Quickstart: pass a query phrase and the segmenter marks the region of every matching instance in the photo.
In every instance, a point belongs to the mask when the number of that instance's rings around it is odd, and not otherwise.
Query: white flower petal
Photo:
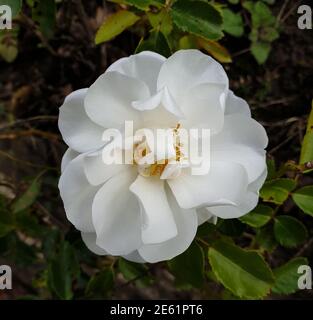
[[[237,96],[230,90],[229,89],[226,101],[225,114],[226,115],[232,114],[236,114],[238,113],[244,115],[248,117],[251,117],[251,112],[248,104],[245,100]]]
[[[60,194],[63,201],[67,219],[79,230],[85,232],[94,232],[94,229],[92,221],[92,213],[91,208],[94,197],[98,190],[98,188],[90,185],[84,173],[83,162],[84,154],[77,157],[69,163],[60,178],[59,185]]]
[[[159,91],[161,89],[166,86],[178,104],[179,106],[182,102],[182,98],[187,90],[197,85],[205,83],[210,83],[221,84],[228,88],[228,78],[222,66],[212,58],[204,54],[198,50],[180,50],[175,53],[165,61],[161,68],[159,75],[157,85]]]
[[[84,100],[88,89],[82,89],[73,92],[69,95],[66,98],[63,105],[59,108],[59,118],[58,125],[63,138],[68,146],[78,152],[82,153],[96,149],[103,145],[102,136],[104,129],[89,118],[86,113],[84,107]]]
[[[127,255],[124,255],[123,258],[132,262],[139,263],[144,263],[146,262],[140,255],[137,250]]]
[[[213,221],[215,216],[211,213],[210,213],[206,207],[202,207],[204,208],[200,208],[196,209],[197,214],[198,218],[198,225],[200,225],[212,219]]]
[[[190,245],[194,238],[196,234],[198,223],[197,215],[195,210],[186,210],[179,207],[175,199],[169,190],[167,190],[168,200],[169,204],[174,215],[176,226],[177,224],[177,236],[171,239],[159,244],[153,244],[145,245],[139,249],[139,253],[145,261],[152,263],[171,259],[185,251]]]
[[[247,192],[247,193],[242,201],[239,205],[235,206],[225,206],[207,207],[207,210],[214,215],[221,218],[225,219],[229,219],[238,218],[248,213],[254,209],[257,206],[259,195],[253,192]]]
[[[64,154],[62,158],[61,165],[61,171],[63,174],[63,172],[68,164],[79,155],[79,153],[69,148],[68,148]]]
[[[181,109],[185,116],[185,121],[184,118],[181,122],[183,127],[190,128],[206,128],[211,129],[212,133],[217,133],[222,129],[224,117],[225,97],[224,89],[222,85],[214,84],[201,84],[192,88],[183,96],[183,100],[181,104]]]
[[[233,114],[225,116],[223,130],[216,135],[212,137],[211,141],[212,145],[212,148],[225,145],[240,144],[248,146],[256,150],[263,150],[267,146],[268,142],[268,138],[265,130],[262,125],[253,119],[246,116],[242,114]]]
[[[108,255],[108,253],[104,250],[98,246],[97,247],[96,240],[96,233],[87,233],[83,232],[81,233],[82,239],[83,241],[89,250],[98,255]]]
[[[121,129],[124,125],[125,120],[134,121],[134,127],[135,127],[141,124],[141,114],[131,106],[132,101],[147,99],[150,96],[148,87],[140,80],[123,75],[117,72],[107,72],[100,76],[88,90],[85,100],[85,108],[88,115],[93,121],[106,128],[112,128]]]
[[[126,170],[108,180],[100,189],[94,199],[92,206],[92,218],[95,228],[97,236],[96,244],[112,255],[126,255],[137,249],[141,244],[140,215],[140,209],[139,204],[135,196],[129,191],[129,187],[136,177],[137,173],[136,170]]]
[[[96,186],[105,182],[112,177],[121,172],[129,169],[129,166],[124,164],[115,164],[117,163],[108,164],[104,163],[103,158],[103,152],[111,146],[107,145],[104,149],[95,153],[86,155],[84,159],[84,166],[85,174],[90,184]]]
[[[141,204],[142,212],[142,240],[144,244],[160,243],[176,236],[177,234],[177,228],[174,220],[173,213],[169,205],[164,188],[164,181],[158,178],[150,177],[146,178],[139,175],[134,183],[130,186],[130,190],[137,196]]]
[[[154,52],[146,51],[131,56],[123,58],[118,60],[109,67],[106,72],[116,71],[127,76],[135,78],[140,80],[146,83],[150,90],[150,93],[153,94],[156,92],[157,82],[158,75],[161,67],[166,60],[164,57]]]
[[[244,168],[239,164],[228,162],[217,162],[211,164],[210,170],[207,175],[192,175],[185,172],[175,179],[167,181],[177,201],[182,208],[193,208],[212,205],[223,205],[239,203],[246,192],[248,184],[247,174]]]
[[[259,151],[248,146],[237,144],[216,144],[212,143],[211,158],[212,162],[219,161],[228,161],[237,163],[242,165],[246,170],[248,175],[248,179],[249,183],[255,181],[262,173],[266,167],[266,159],[265,150]],[[212,140],[214,141],[214,136]]]

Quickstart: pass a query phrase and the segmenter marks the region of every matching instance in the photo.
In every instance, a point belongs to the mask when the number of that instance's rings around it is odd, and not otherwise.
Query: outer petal
[[[246,214],[253,210],[256,206],[258,202],[259,195],[259,191],[265,180],[267,175],[267,168],[265,168],[261,175],[253,182],[249,184],[248,188],[247,193],[243,198],[240,203],[236,206],[232,205],[226,206],[206,207],[207,211],[215,216],[220,217],[225,219],[230,218],[237,218]]]
[[[266,147],[268,142],[268,138],[265,130],[262,125],[253,119],[249,118],[242,114],[232,114],[225,116],[223,130],[216,135],[212,137],[211,144],[212,142],[212,148],[220,146],[239,144],[245,145],[252,148],[256,150],[262,150]]]
[[[84,174],[83,161],[84,155],[82,154],[77,157],[69,163],[60,178],[59,185],[60,194],[64,204],[66,214],[69,221],[79,230],[85,232],[94,232],[94,228],[92,222],[92,203],[95,195],[99,188],[90,185]]]
[[[237,163],[242,165],[246,170],[248,175],[248,179],[249,183],[255,181],[262,173],[266,167],[266,158],[264,149],[259,151],[251,147],[246,146],[241,144],[226,144],[213,144],[211,152],[211,158],[212,162],[219,161],[229,161]]]
[[[145,178],[139,175],[134,183],[130,187],[130,191],[134,193],[138,198],[141,204],[142,212],[142,240],[144,244],[159,243],[175,237],[177,234],[177,229],[171,208],[168,202],[164,188],[164,181],[158,178],[148,177],[150,178]]]
[[[123,258],[132,262],[140,263],[144,263],[146,262],[140,255],[137,250],[127,255],[123,256]]]
[[[134,180],[137,174],[136,170],[126,170],[108,180],[101,188],[96,195],[92,207],[92,218],[95,228],[97,236],[96,244],[103,249],[113,255],[126,255],[137,249],[141,244],[140,215],[140,208],[137,199],[129,190],[129,186]]]
[[[64,140],[69,147],[81,153],[96,149],[103,145],[102,136],[104,129],[100,126],[92,121],[87,115],[84,108],[84,100],[88,89],[82,89],[73,92],[67,96],[63,104],[60,108],[59,120],[58,123],[60,131]]]
[[[87,233],[83,232],[81,233],[82,239],[83,241],[89,250],[98,255],[108,255],[108,253],[104,250],[98,246],[97,247],[96,240],[96,233]]]
[[[206,175],[191,175],[183,172],[180,177],[167,181],[180,207],[185,208],[193,208],[212,205],[223,205],[239,203],[246,192],[248,184],[248,179],[245,169],[239,164],[228,162],[222,162],[218,163],[212,163],[209,173]]]
[[[198,225],[200,225],[204,223],[205,222],[209,222],[215,224],[216,224],[217,220],[217,216],[215,216],[211,213],[209,212],[209,208],[204,207],[202,208],[196,209],[197,214],[198,218]]]
[[[227,115],[232,114],[236,114],[238,113],[244,115],[248,117],[251,117],[251,112],[248,104],[245,100],[241,98],[236,96],[230,89],[227,96],[226,103],[225,114]]]
[[[197,50],[180,50],[175,53],[169,58],[166,61],[161,68],[157,84],[158,90],[162,89],[163,87],[167,87],[176,101],[180,105],[185,92],[192,87],[200,84],[211,83],[224,85],[226,90],[228,87],[228,78],[222,66],[212,58]]]
[[[107,72],[116,71],[127,76],[140,80],[146,83],[150,90],[150,93],[153,94],[156,92],[157,80],[160,69],[166,58],[154,52],[144,51],[144,52],[124,58],[118,60],[110,66],[107,70]]]
[[[68,148],[64,154],[62,158],[61,165],[61,170],[62,174],[68,164],[75,158],[79,155],[79,153],[69,148]]]
[[[109,253],[104,250],[97,245],[96,242],[96,233],[81,233],[82,239],[85,244],[89,250],[98,255],[109,255]],[[146,261],[139,255],[138,251],[135,251],[131,253],[122,257],[130,261],[138,263],[143,263]]]
[[[141,81],[121,74],[117,72],[107,72],[100,76],[88,90],[85,100],[85,108],[88,115],[93,121],[106,128],[113,128],[120,129],[123,127],[125,120],[133,120],[135,126],[141,124],[141,115],[139,111],[135,110],[132,106],[132,101],[147,99],[150,96],[148,87]]]
[[[226,219],[238,218],[248,213],[253,210],[256,206],[258,202],[258,194],[257,194],[253,192],[247,192],[247,193],[239,205],[235,206],[230,205],[226,206],[207,207],[207,210],[214,215],[221,218]]]
[[[169,240],[159,244],[155,244],[145,245],[139,249],[139,253],[145,261],[152,263],[171,259],[185,251],[189,246],[193,240],[196,234],[198,224],[197,221],[197,216],[195,210],[185,210],[180,208],[177,203],[175,199],[169,190],[167,191],[168,197],[168,201],[174,216],[178,231],[177,236]]]

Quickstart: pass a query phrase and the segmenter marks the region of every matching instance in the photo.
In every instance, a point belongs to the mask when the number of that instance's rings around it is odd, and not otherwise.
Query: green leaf
[[[112,39],[121,33],[126,29],[135,24],[135,23],[141,18],[132,12],[124,10],[122,10],[117,12],[112,15],[104,22],[96,33],[95,42],[97,44],[108,41]]]
[[[292,194],[292,197],[297,206],[305,213],[310,215],[313,216],[313,187],[312,185],[310,186],[306,186],[298,190]]]
[[[173,20],[177,27],[183,31],[191,33],[200,36],[209,40],[216,40],[220,39],[223,35],[222,31],[222,27],[223,21],[221,13],[213,6],[210,3],[198,0],[192,1],[179,0],[174,3],[171,9],[171,13]]]
[[[20,230],[33,237],[40,237],[45,234],[46,230],[45,230],[44,226],[40,225],[37,218],[26,210],[24,210],[16,213],[16,227]]]
[[[276,167],[275,160],[272,158],[266,160],[267,166],[267,171],[268,171],[266,180],[273,180],[276,176],[277,172],[276,171]]]
[[[271,225],[269,225],[265,227],[257,230],[256,238],[255,239],[258,244],[259,244],[261,248],[269,252],[273,252],[277,245],[277,242],[274,236],[273,230],[273,226]]]
[[[228,50],[219,43],[215,41],[208,40],[198,37],[197,42],[199,47],[205,50],[216,59],[221,62],[224,63],[228,63],[232,62],[232,59],[230,54]]]
[[[164,9],[157,13],[150,12],[146,12],[150,23],[154,30],[159,31],[160,31],[166,36],[168,36],[171,32],[173,28],[172,19],[167,10]]]
[[[22,5],[22,0],[0,0],[0,6],[4,5],[8,5],[11,8],[12,12],[12,18],[15,18],[19,13],[21,9]]]
[[[170,270],[175,277],[177,285],[182,286],[186,283],[194,287],[200,288],[203,284],[204,280],[204,254],[202,248],[194,241],[187,250],[183,253],[168,262]]]
[[[306,228],[300,221],[293,217],[289,216],[279,216],[275,218],[274,229],[274,233],[275,237],[280,244],[285,247],[292,248],[297,246],[301,244],[307,239],[308,233]]]
[[[5,61],[9,63],[13,62],[16,58],[18,54],[17,39],[18,33],[18,29],[19,28],[15,27],[11,30],[6,29],[4,30],[0,30],[0,55]]]
[[[313,161],[313,99],[312,101],[312,108],[309,116],[308,121],[306,132],[302,143],[300,159],[300,164],[307,163],[305,162]]]
[[[16,199],[12,205],[12,209],[14,213],[16,213],[25,209],[26,209],[32,205],[35,201],[40,191],[40,182],[38,179],[34,179],[30,185],[24,193],[17,200]]]
[[[271,10],[266,4],[260,1],[258,1],[255,3],[251,1],[246,1],[243,3],[243,7],[247,9],[251,14],[252,20],[252,26],[257,29],[261,27],[267,26],[271,26],[275,25],[276,21],[276,19]]]
[[[259,64],[263,64],[267,59],[271,50],[271,44],[267,42],[253,42],[251,46],[251,52]]]
[[[239,13],[235,13],[228,9],[225,9],[221,12],[223,13],[224,23],[224,30],[231,35],[235,36],[236,37],[240,37],[243,35],[244,31],[244,27],[242,18],[240,14]]]
[[[33,20],[39,24],[39,28],[43,35],[47,38],[51,38],[53,34],[56,22],[56,7],[55,0],[47,0],[43,1],[39,0],[34,0],[33,6],[32,9],[32,16]]]
[[[291,294],[299,290],[298,285],[298,280],[299,276],[298,271],[299,266],[304,265],[308,265],[308,259],[303,257],[300,257],[293,259],[288,262],[282,266],[273,270],[275,277],[275,284],[271,291],[277,294],[285,294],[283,295]]]
[[[89,297],[97,298],[99,299],[104,298],[108,298],[110,295],[114,285],[114,274],[111,268],[103,270],[91,278],[86,288],[86,295]]]
[[[262,257],[256,251],[248,251],[228,242],[218,241],[209,250],[209,260],[213,271],[216,277],[223,285],[237,296],[243,298],[251,298],[253,299],[265,297],[269,292],[274,280],[271,270]]]
[[[240,236],[243,232],[245,228],[245,225],[237,219],[220,219],[217,225],[220,232],[231,237],[236,237]]]
[[[171,54],[171,50],[169,46],[168,42],[166,38],[163,34],[162,32],[154,31],[152,31],[149,36],[148,39],[141,39],[136,49],[136,53],[143,51],[151,51],[156,52],[168,58]]]
[[[75,255],[75,252],[71,246],[68,242],[63,242],[60,247],[59,251],[50,262],[48,269],[48,282],[50,287],[55,294],[61,299],[68,300],[73,298],[72,283],[74,279],[78,276],[79,272],[79,265]]]
[[[148,276],[147,278],[147,269],[145,265],[143,264],[131,262],[126,260],[122,258],[120,258],[118,263],[119,271],[122,273],[124,278],[129,281],[136,281],[137,286],[143,287],[150,284],[150,280]]]
[[[163,5],[165,4],[165,0],[108,0],[111,2],[128,5],[133,6],[141,10],[148,11],[146,10],[150,10],[151,7],[155,7],[159,8]]]
[[[273,214],[273,210],[271,207],[264,205],[260,204],[262,205],[259,205],[252,211],[246,215],[240,218],[241,221],[247,224],[252,227],[257,228],[259,228],[263,226],[269,222]]]
[[[276,204],[282,204],[288,197],[290,192],[296,187],[296,183],[293,179],[282,178],[280,179],[271,180],[266,182],[265,183],[260,191],[260,195],[263,200],[268,202],[272,202]]]
[[[260,39],[263,41],[268,42],[272,42],[277,39],[279,38],[279,33],[277,29],[273,27],[266,27],[262,29],[260,33]]]

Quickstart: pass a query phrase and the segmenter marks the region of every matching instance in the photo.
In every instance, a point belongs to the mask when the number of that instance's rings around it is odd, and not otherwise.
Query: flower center
[[[173,128],[168,131],[169,135],[165,141],[156,141],[156,146],[152,149],[147,139],[134,145],[134,151],[133,155],[134,163],[137,167],[139,174],[145,177],[159,177],[164,179],[177,177],[181,172],[181,166],[180,161],[184,156],[182,150],[182,143],[179,134],[180,124],[178,123],[175,128]]]

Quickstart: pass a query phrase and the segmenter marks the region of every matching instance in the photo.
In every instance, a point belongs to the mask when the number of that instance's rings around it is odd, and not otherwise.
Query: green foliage
[[[267,202],[271,202],[277,204],[282,204],[288,197],[291,191],[296,187],[296,183],[294,180],[285,178],[279,178],[281,179],[276,179],[268,181],[265,183],[260,192],[260,195],[263,200]]]
[[[290,248],[295,247],[301,244],[306,240],[308,233],[306,228],[300,221],[293,217],[289,216],[280,216],[276,218],[275,217],[274,230],[275,237],[279,243],[283,246]]]
[[[149,277],[147,268],[145,265],[128,261],[120,257],[118,267],[123,276],[127,281],[134,282],[140,287],[144,287],[150,284],[151,284],[151,280]]]
[[[17,39],[18,32],[18,28],[14,26],[12,30],[3,29],[5,30],[0,30],[0,55],[5,61],[9,63],[13,62],[16,58],[18,54]]]
[[[39,193],[40,189],[40,183],[38,179],[35,179],[30,185],[27,189],[24,194],[15,201],[13,202],[12,207],[13,212],[16,213],[25,209],[26,209],[33,204],[37,197]]]
[[[273,270],[275,277],[275,284],[272,289],[272,293],[273,292],[277,294],[285,294],[285,295],[293,293],[298,290],[298,282],[299,274],[297,273],[299,266],[304,265],[308,265],[308,259],[303,257],[299,257],[289,261],[289,262]]]
[[[273,215],[274,211],[271,207],[264,205],[258,205],[255,209],[248,214],[240,218],[241,221],[247,224],[252,227],[257,228],[259,228],[263,226],[268,223]]]
[[[139,20],[139,17],[135,14],[129,11],[123,10],[121,10],[114,14],[109,17],[102,25],[99,29],[96,35],[95,39],[95,43],[97,44],[108,41],[115,37],[128,28],[134,24]]]
[[[217,40],[223,36],[222,30],[222,26],[223,20],[221,15],[219,11],[210,4],[206,2],[196,0],[192,1],[177,0],[171,8],[171,12],[174,22],[182,31],[186,31],[204,38],[212,40]]]
[[[58,298],[66,300],[72,299],[73,295],[72,284],[73,286],[73,280],[79,275],[80,269],[76,256],[75,252],[71,245],[65,241],[60,244],[58,252],[53,257],[50,261],[48,269],[48,284],[52,291],[56,294]]]
[[[313,186],[311,185],[312,186],[307,186],[302,188],[298,190],[292,194],[292,197],[294,201],[297,205],[303,212],[312,216],[313,216]]]
[[[269,252],[273,252],[277,245],[277,242],[274,236],[273,231],[273,227],[271,224],[260,229],[258,229],[256,235],[255,240],[261,248],[262,249]]]
[[[235,13],[233,12],[229,9],[223,9],[224,27],[225,32],[229,33],[231,35],[236,37],[240,37],[243,35],[244,31],[244,26],[242,17],[239,13]]]
[[[38,0],[34,0],[32,4],[32,18],[39,26],[39,28],[43,35],[48,38],[52,37],[56,21],[56,5],[55,0],[48,0],[42,1]]]
[[[279,37],[279,33],[277,25],[276,20],[270,9],[264,2],[260,1],[254,2],[250,1],[243,2],[243,7],[248,10],[251,15],[251,21],[252,25],[251,30],[249,37],[252,43],[251,46],[251,52],[259,64],[263,64],[267,59],[271,50],[271,43]]]
[[[160,31],[152,31],[149,36],[148,39],[141,39],[138,46],[136,50],[136,53],[143,51],[152,51],[157,52],[166,57],[169,57],[171,54],[171,50],[169,46],[168,42],[164,34]]]
[[[86,295],[88,298],[105,299],[109,297],[114,285],[114,274],[112,268],[108,268],[101,271],[97,274],[92,277],[88,283],[86,289]]]
[[[178,256],[168,262],[169,267],[175,278],[177,286],[181,287],[192,286],[198,288],[203,287],[204,277],[204,254],[202,248],[194,241],[190,246],[185,252]]]
[[[274,282],[274,277],[269,267],[263,259],[257,252],[244,250],[230,243],[222,241],[217,241],[209,251],[209,262],[216,277],[223,285],[237,296],[244,298],[261,298],[265,296],[269,293],[271,287]]]
[[[300,157],[300,164],[303,164],[307,162],[313,161],[313,99],[312,101],[312,106],[310,114],[308,118],[307,128],[306,133],[303,140],[302,145]]]

